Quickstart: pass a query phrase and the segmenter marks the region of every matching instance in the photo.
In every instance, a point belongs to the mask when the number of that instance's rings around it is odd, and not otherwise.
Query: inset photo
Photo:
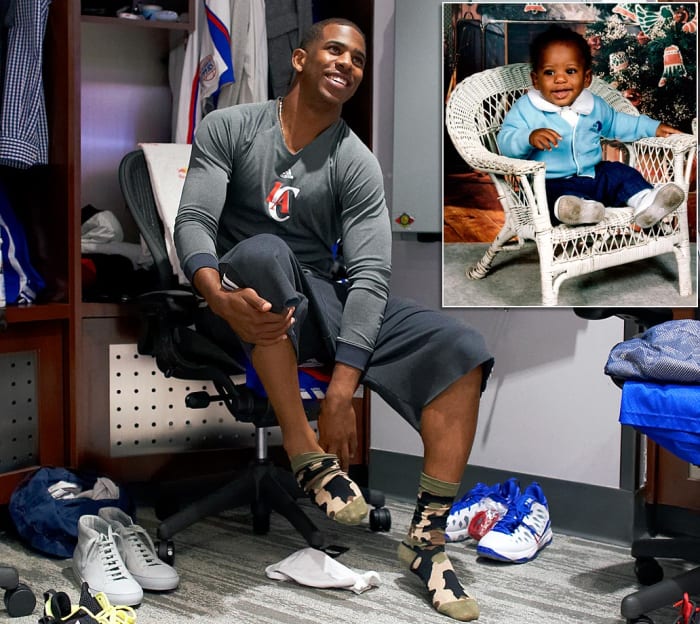
[[[697,307],[697,3],[671,4],[649,3],[599,4],[569,3],[494,4],[443,3],[443,93],[444,106],[443,179],[442,299],[443,307]]]

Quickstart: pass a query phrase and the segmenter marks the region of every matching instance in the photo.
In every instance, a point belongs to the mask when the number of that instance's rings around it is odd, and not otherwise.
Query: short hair
[[[590,48],[586,40],[578,33],[569,29],[554,25],[545,31],[538,34],[530,44],[530,59],[533,69],[536,70],[541,66],[542,57],[546,48],[553,43],[568,43],[574,45],[579,51],[582,57],[585,69],[591,69],[592,65],[592,56]]]
[[[356,30],[362,37],[366,45],[366,36],[356,23],[348,19],[337,17],[332,17],[314,23],[306,30],[301,39],[299,47],[307,51],[312,44],[322,39],[323,35],[323,31],[326,26],[332,24],[349,26]]]

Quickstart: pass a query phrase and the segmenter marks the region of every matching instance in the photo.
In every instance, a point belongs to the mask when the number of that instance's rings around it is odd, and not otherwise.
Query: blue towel
[[[659,384],[643,381],[626,381],[623,386],[619,422],[625,425],[630,425],[645,434],[656,443],[689,463],[700,465],[700,386],[675,384]]]

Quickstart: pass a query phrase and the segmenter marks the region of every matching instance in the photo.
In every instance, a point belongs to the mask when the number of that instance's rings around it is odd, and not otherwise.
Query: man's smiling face
[[[329,24],[324,27],[322,37],[311,44],[303,57],[303,70],[301,78],[307,84],[315,83],[321,97],[330,103],[342,105],[354,95],[362,79],[366,60],[366,54],[364,38],[355,28],[342,24]]]

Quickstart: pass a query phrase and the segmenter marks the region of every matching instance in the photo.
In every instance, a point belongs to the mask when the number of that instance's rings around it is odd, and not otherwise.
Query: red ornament
[[[600,35],[593,35],[586,40],[590,48],[595,51],[600,50],[602,46],[602,41]]]
[[[673,16],[673,20],[678,23],[683,23],[683,24],[687,22],[689,18],[689,13],[684,7],[680,7],[674,12]]]
[[[641,102],[641,94],[638,89],[631,88],[623,91],[622,93],[625,98],[628,99],[633,106],[638,107]]]
[[[682,31],[688,33],[695,33],[697,30],[697,13],[689,22],[685,23],[682,27]]]
[[[645,45],[651,40],[649,36],[647,34],[640,30],[637,35],[636,38],[639,44],[641,45]]]
[[[539,3],[530,3],[525,6],[523,10],[526,13],[530,13],[537,14],[535,13],[545,12],[547,10],[543,4]]]

